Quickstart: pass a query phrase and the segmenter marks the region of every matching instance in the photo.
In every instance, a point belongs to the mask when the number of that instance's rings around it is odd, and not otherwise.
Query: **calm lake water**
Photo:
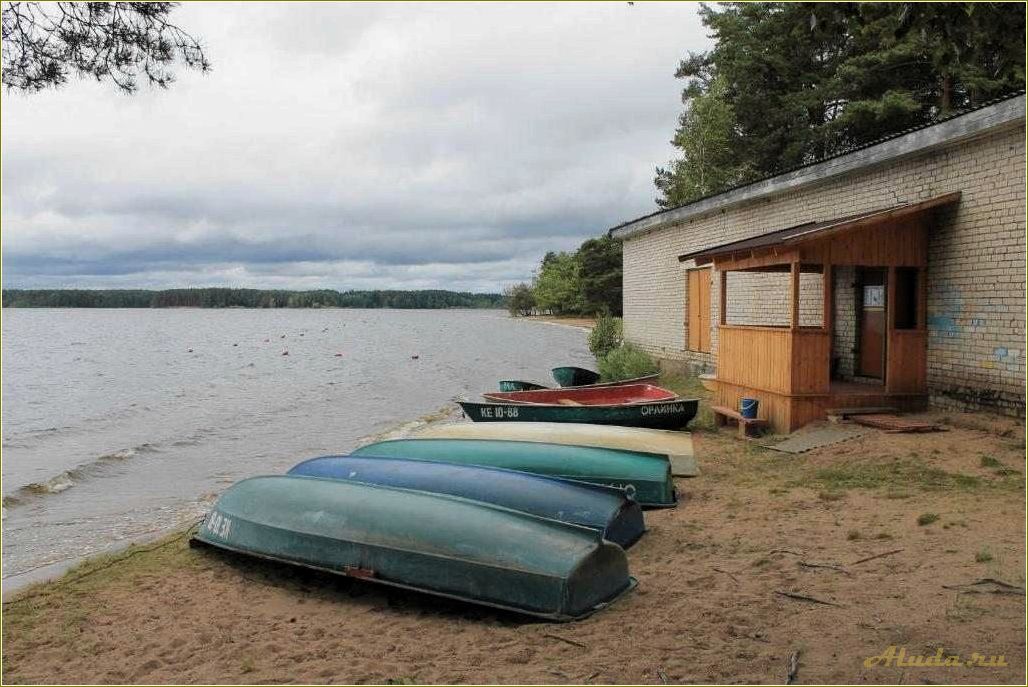
[[[10,584],[27,581],[40,573],[131,540],[170,529],[200,517],[221,490],[244,476],[282,472],[302,459],[329,453],[346,453],[364,439],[390,431],[441,409],[457,396],[474,397],[504,377],[549,381],[549,368],[562,364],[592,365],[584,330],[507,318],[501,311],[287,310],[148,310],[6,309],[2,312],[3,462],[3,576]]]

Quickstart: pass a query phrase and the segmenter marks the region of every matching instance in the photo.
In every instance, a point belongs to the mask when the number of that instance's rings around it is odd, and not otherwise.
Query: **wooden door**
[[[883,379],[885,371],[887,311],[887,296],[886,271],[882,269],[862,269],[859,274],[857,299],[859,311],[859,357],[858,374],[862,376]]]
[[[709,268],[691,270],[688,272],[687,287],[688,316],[687,320],[688,338],[688,350],[700,352],[710,352],[711,317],[710,302],[710,284],[711,272]]]

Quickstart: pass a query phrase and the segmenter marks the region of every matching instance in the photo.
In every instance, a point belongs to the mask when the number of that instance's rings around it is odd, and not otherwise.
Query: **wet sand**
[[[4,682],[289,683],[541,683],[784,682],[795,652],[798,683],[1024,683],[1025,599],[1020,594],[972,593],[996,587],[948,588],[990,577],[1024,588],[1024,435],[1017,421],[978,415],[931,413],[951,429],[945,433],[896,435],[878,432],[801,455],[780,454],[705,428],[704,417],[694,435],[702,476],[677,481],[684,500],[676,510],[647,511],[648,533],[628,554],[639,589],[584,622],[558,625],[370,584],[188,547],[182,534],[106,559],[92,560],[59,581],[25,590],[22,601],[4,604]],[[909,667],[864,663],[892,646],[911,655],[1003,655],[1007,666]]]

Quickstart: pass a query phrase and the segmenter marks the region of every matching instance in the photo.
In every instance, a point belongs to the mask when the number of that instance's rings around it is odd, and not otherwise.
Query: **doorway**
[[[858,272],[857,286],[858,336],[858,348],[859,352],[857,370],[859,376],[883,380],[885,367],[887,318],[887,271],[883,268],[861,268]]]

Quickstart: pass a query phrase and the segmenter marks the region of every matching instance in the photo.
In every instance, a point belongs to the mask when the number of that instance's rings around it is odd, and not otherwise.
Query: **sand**
[[[564,325],[587,330],[591,330],[595,326],[596,318],[592,317],[564,316],[540,315],[534,315],[521,318],[526,321]]]
[[[694,434],[702,476],[677,482],[685,500],[677,509],[646,512],[650,531],[628,554],[639,589],[587,620],[557,625],[351,580],[190,548],[180,535],[111,559],[89,562],[60,582],[27,590],[25,600],[5,605],[3,682],[146,683],[577,683],[784,682],[795,652],[797,683],[1021,683],[1025,680],[1025,598],[1016,594],[964,593],[947,587],[990,577],[1024,587],[1024,436],[1017,422],[972,415],[935,413],[951,430],[926,436],[878,433],[797,456],[773,453],[754,443],[702,429]],[[1003,655],[1007,666],[909,667],[864,664],[892,646],[914,655]],[[859,564],[861,558],[897,551]]]

